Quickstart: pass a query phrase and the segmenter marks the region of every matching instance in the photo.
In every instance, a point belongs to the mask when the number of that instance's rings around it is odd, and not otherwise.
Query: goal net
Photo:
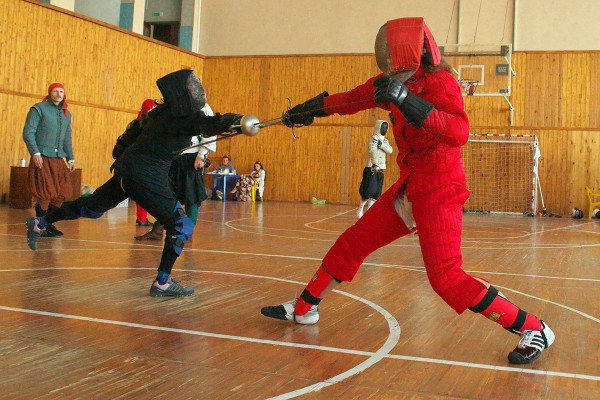
[[[469,141],[462,149],[462,153],[465,169],[467,182],[471,195],[464,207],[466,212],[503,213],[537,213],[537,168],[539,155],[538,142],[535,135],[479,134],[470,134]]]

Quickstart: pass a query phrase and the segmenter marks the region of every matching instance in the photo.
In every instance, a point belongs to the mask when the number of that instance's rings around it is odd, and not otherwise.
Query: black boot
[[[48,224],[46,227],[45,233],[44,237],[52,237],[63,236],[63,232],[59,230],[52,224]]]
[[[163,236],[164,226],[157,221],[156,221],[153,226],[151,230],[142,235],[138,236],[134,236],[136,240],[145,241],[162,241]]]
[[[49,223],[46,227],[46,232],[48,236],[47,237],[63,236],[63,232],[57,229],[53,224]],[[54,210],[59,208],[55,206],[51,204],[50,203],[48,210],[48,212],[52,212]]]

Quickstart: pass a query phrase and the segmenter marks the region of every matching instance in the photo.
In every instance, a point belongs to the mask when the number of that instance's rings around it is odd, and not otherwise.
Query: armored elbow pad
[[[402,114],[404,115],[408,122],[416,128],[422,128],[426,119],[434,109],[433,105],[425,100],[409,92],[407,96],[398,107]]]

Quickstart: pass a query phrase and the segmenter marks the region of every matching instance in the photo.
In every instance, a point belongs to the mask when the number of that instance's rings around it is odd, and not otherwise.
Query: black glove
[[[434,106],[425,100],[411,93],[402,82],[386,75],[376,78],[373,83],[375,87],[375,103],[386,102],[391,102],[400,110],[410,124],[417,128],[421,128],[429,114],[434,110]]]
[[[222,114],[219,124],[218,128],[219,132],[227,132],[231,130],[231,125],[239,125],[243,115],[239,114],[230,113]],[[232,130],[236,132],[241,133],[241,127],[237,127]]]
[[[324,98],[328,96],[328,92],[326,91],[302,103],[295,106],[283,114],[282,118],[285,125],[291,127],[298,125],[303,126],[312,124],[315,117],[324,117],[330,115],[324,112]]]
[[[373,83],[376,88],[375,91],[375,103],[387,102],[391,102],[398,107],[402,104],[408,95],[409,92],[405,85],[400,81],[390,77],[390,76],[385,75],[376,79]]]

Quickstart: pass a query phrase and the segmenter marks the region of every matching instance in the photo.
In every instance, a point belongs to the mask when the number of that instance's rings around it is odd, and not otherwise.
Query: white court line
[[[386,311],[370,301],[339,290],[333,291],[355,299],[364,302],[384,315],[388,323],[390,334],[385,344],[375,353],[321,346],[297,344],[286,342],[272,341],[234,336],[164,327],[156,327],[148,325],[75,316],[72,318],[88,321],[135,327],[176,332],[219,338],[291,347],[296,347],[360,355],[371,356],[368,360],[341,374],[318,383],[274,398],[275,399],[287,399],[332,385],[361,372],[383,358],[399,359],[404,360],[448,365],[452,365],[491,370],[495,370],[587,380],[600,381],[600,376],[581,374],[498,366],[438,359],[388,354],[399,340],[400,330],[398,325],[397,337],[394,342],[393,338],[397,321]],[[240,273],[214,271],[180,270],[184,272],[204,273],[274,280],[289,283],[304,285],[304,283],[280,278]],[[88,267],[62,267],[52,268],[46,267],[35,270],[126,270],[155,270],[151,268],[142,268],[114,267],[110,268]],[[531,295],[504,287],[498,286],[503,289],[517,293],[567,309],[596,322],[600,322],[595,318],[570,307]],[[0,306],[4,310],[69,318],[72,317],[65,314],[48,313],[41,311],[20,309]],[[0,272],[13,272],[17,270],[34,271],[33,267],[28,269],[14,269],[0,270]],[[384,351],[388,345],[392,346],[389,350]],[[415,272],[424,272],[419,270]]]
[[[600,319],[573,308],[560,303],[557,303],[553,301],[528,294],[523,292],[498,285],[493,286],[515,293],[528,297],[560,307],[580,315],[597,323],[600,323]]]
[[[376,354],[371,352],[339,348],[327,346],[321,346],[260,339],[251,338],[184,329],[166,327],[112,320],[43,311],[1,306],[0,310],[76,320],[121,326],[144,329],[161,331],[207,337],[286,347],[325,351],[354,355],[369,356]],[[600,376],[539,370],[535,370],[491,365],[421,357],[388,354],[383,358],[448,365],[463,366],[461,367],[524,373],[529,374],[542,375],[585,380],[600,381]],[[274,397],[278,399],[290,397]],[[334,378],[329,378],[326,382]],[[322,381],[316,385],[322,384]]]
[[[191,330],[166,327],[103,319],[42,311],[0,306],[0,310],[62,318],[114,325],[136,328],[169,332],[224,339],[277,346],[334,352],[344,354],[367,356],[371,356],[375,354],[371,352],[339,348],[327,346],[321,346],[260,339],[250,338]],[[460,366],[468,368],[473,368],[540,375],[577,379],[600,381],[600,376],[581,374],[527,369],[447,360],[421,357],[387,354],[384,358],[439,364]]]
[[[315,224],[323,222],[328,220],[331,219],[342,216],[351,212],[353,212],[357,209],[355,208],[339,213],[331,215],[331,216],[323,218],[319,220],[310,222],[304,224],[305,227],[312,229],[322,231],[331,232],[333,231],[317,228],[310,225]]]
[[[600,247],[600,243],[586,244],[563,244],[531,245],[520,243],[507,243],[501,246],[481,246],[481,244],[493,244],[497,245],[497,241],[485,241],[478,239],[464,240],[460,249],[491,250],[513,250],[518,251],[536,249],[543,249],[554,250],[583,248]],[[65,238],[61,237],[52,240],[111,244],[127,246],[146,247],[157,247],[164,248],[161,246],[141,243],[102,241],[87,239],[79,239]],[[332,239],[324,239],[310,238],[299,236],[289,236],[260,232],[261,236],[269,236],[284,239],[289,239],[326,242],[333,243],[338,238]],[[410,237],[406,236],[400,239],[409,240],[413,243],[401,244],[393,242],[385,247],[397,247],[401,248],[405,247],[416,248],[420,247],[416,237]],[[232,225],[226,225],[230,228],[239,232],[252,234],[256,234],[256,231],[240,229]],[[24,247],[23,249],[0,249],[0,252],[31,251]],[[21,237],[25,237],[25,235],[0,233],[0,236]],[[81,251],[92,250],[104,250],[102,249],[60,249],[63,250]],[[467,246],[464,242],[472,242],[480,245]],[[192,249],[184,248],[184,251],[197,251],[200,249]],[[56,250],[54,249],[39,249],[35,251]],[[256,228],[262,230],[270,228]]]
[[[332,347],[271,340],[251,338],[232,335],[214,333],[185,329],[143,324],[131,322],[112,320],[68,314],[4,306],[0,306],[0,310],[52,317],[76,320],[104,324],[168,332],[223,339],[234,340],[253,343],[273,345],[288,347],[327,351],[345,354],[366,356],[370,356],[374,354],[372,352]]]
[[[462,249],[491,250],[509,250],[554,249],[600,247],[600,243],[582,244],[563,243],[551,244],[536,244],[535,246],[525,243],[506,243],[499,246],[497,241],[509,239],[521,239],[527,237],[560,230],[575,230],[576,228],[590,224],[590,222],[585,222],[574,226],[568,226],[558,227],[531,232],[526,232],[522,235],[512,236],[498,236],[494,238],[489,238],[465,237],[463,227]],[[257,233],[256,230],[260,230],[261,235],[287,239],[327,242],[332,243],[338,238],[329,239],[300,236],[291,236],[266,233],[263,230],[279,230],[282,228],[257,227],[253,230],[247,229],[242,229],[235,226],[234,223],[245,220],[252,220],[255,218],[249,217],[242,217],[223,222],[219,221],[202,221],[223,225],[239,232],[253,234]],[[306,223],[303,225],[313,230],[317,230],[329,234],[340,234],[344,231],[333,231],[312,227],[309,225],[318,223],[341,216],[348,213],[352,212],[355,208],[343,212],[331,215],[322,219]],[[412,241],[406,244],[393,243],[388,245],[388,247],[409,247],[414,248],[419,246],[416,237],[406,236],[402,238]],[[74,240],[94,242],[93,240],[59,238],[59,240]],[[1,234],[3,236],[23,236],[25,235]],[[306,231],[298,230],[290,230],[295,232],[306,233]],[[464,244],[472,242],[477,245],[469,246]],[[489,244],[494,246],[483,247],[482,244]],[[246,227],[244,223],[237,226]],[[285,215],[275,217],[286,218]],[[125,244],[120,242],[109,242],[112,243]],[[216,211],[210,211],[209,213],[216,213]],[[139,246],[144,244],[134,243]]]
[[[139,268],[117,267],[42,267],[38,268],[24,268],[0,269],[0,272],[30,271],[53,270],[135,270],[148,270],[155,271],[155,268]],[[597,323],[600,323],[600,319],[569,306],[522,292],[503,286],[494,284],[494,286],[528,297],[560,307],[572,312]],[[270,277],[249,274],[219,271],[179,269],[177,271],[196,273],[220,274],[225,275],[268,279],[298,284],[306,284],[295,281],[287,280],[282,278]],[[595,279],[575,278],[570,278],[546,276],[531,276],[537,278],[556,279],[586,281],[596,282],[600,280]],[[399,266],[397,267],[391,267],[415,272],[426,273],[424,267]],[[368,265],[376,267],[390,268],[389,264],[363,263],[363,265]],[[291,256],[268,255],[261,256],[270,257],[296,258],[303,259],[310,259],[310,258]],[[344,292],[339,292],[352,298],[353,295]],[[480,273],[496,274],[498,273],[478,271]],[[224,252],[222,253],[243,254],[248,253]],[[511,275],[520,276],[520,274],[506,274]]]
[[[309,261],[321,262],[323,258],[317,257],[299,256],[268,253],[259,253],[222,250],[207,249],[185,248],[184,252],[233,255],[262,257],[279,258]],[[162,251],[163,245],[158,245],[142,243],[135,243],[135,246],[141,248],[117,248],[109,249],[105,248],[39,249],[35,251],[38,253],[42,252],[89,251],[116,252],[119,251]],[[469,273],[510,276],[571,281],[600,282],[600,279],[540,275],[486,271],[464,269]],[[421,266],[384,263],[363,262],[362,265],[375,267],[406,270],[424,272],[425,268]],[[110,244],[131,245],[131,243],[77,239],[60,239],[71,241]],[[28,249],[8,249],[0,250],[0,253],[5,252],[24,252],[29,253],[32,251]],[[0,272],[12,271],[10,270],[0,270]],[[36,268],[36,270],[41,270],[45,268]],[[19,269],[11,269],[14,271]],[[76,269],[75,267],[70,269]]]
[[[532,232],[527,232],[522,235],[512,236],[498,236],[491,238],[465,237],[463,233],[461,249],[509,250],[551,249],[595,247],[600,247],[600,243],[580,244],[565,243],[549,244],[537,244],[533,246],[530,244],[520,242],[516,243],[505,243],[498,246],[498,240],[515,239],[521,239],[558,230],[571,230],[575,228],[571,226],[567,227],[560,227]],[[281,228],[275,228],[251,226],[244,224],[233,225],[237,222],[252,218],[248,217],[244,217],[225,222],[224,225],[239,232],[255,234],[258,229],[262,235],[286,239],[306,240],[313,241],[333,242],[337,239],[319,239],[311,237],[293,236],[265,233],[264,230],[287,230]],[[329,234],[340,234],[344,231],[335,231],[312,227],[309,225],[334,218],[351,211],[338,214],[316,221],[305,223],[304,226]],[[387,247],[419,247],[415,237],[409,236],[404,236],[403,239],[410,239],[414,243],[404,244],[392,243]],[[288,230],[293,232],[306,233],[306,231],[298,230]],[[472,246],[465,245],[465,243],[476,243]],[[489,244],[494,246],[482,246],[482,244]],[[254,227],[254,230],[247,227]]]
[[[356,210],[356,208],[353,208],[348,210],[340,212],[330,215],[318,220],[310,222],[304,225],[309,225],[312,223],[318,223],[331,219],[344,215]]]
[[[341,382],[349,377],[361,373],[386,357],[399,341],[401,331],[398,321],[387,311],[373,302],[346,292],[333,290],[337,293],[357,300],[373,308],[383,316],[388,324],[389,334],[384,344],[375,352],[360,352],[361,355],[368,356],[366,360],[344,372],[320,382],[277,396],[272,399],[288,399],[312,392],[318,391],[324,388]],[[203,336],[258,343],[332,351],[354,354],[360,354],[354,351],[336,348],[310,345],[302,345],[294,343],[266,340],[189,330],[110,320],[34,310],[0,306],[0,310],[19,312],[55,317],[73,319],[91,322],[165,331]],[[272,277],[267,277],[258,275],[218,272],[220,274],[273,280],[303,285],[306,283]],[[57,268],[61,270],[70,268]],[[216,272],[206,271],[212,273]]]

